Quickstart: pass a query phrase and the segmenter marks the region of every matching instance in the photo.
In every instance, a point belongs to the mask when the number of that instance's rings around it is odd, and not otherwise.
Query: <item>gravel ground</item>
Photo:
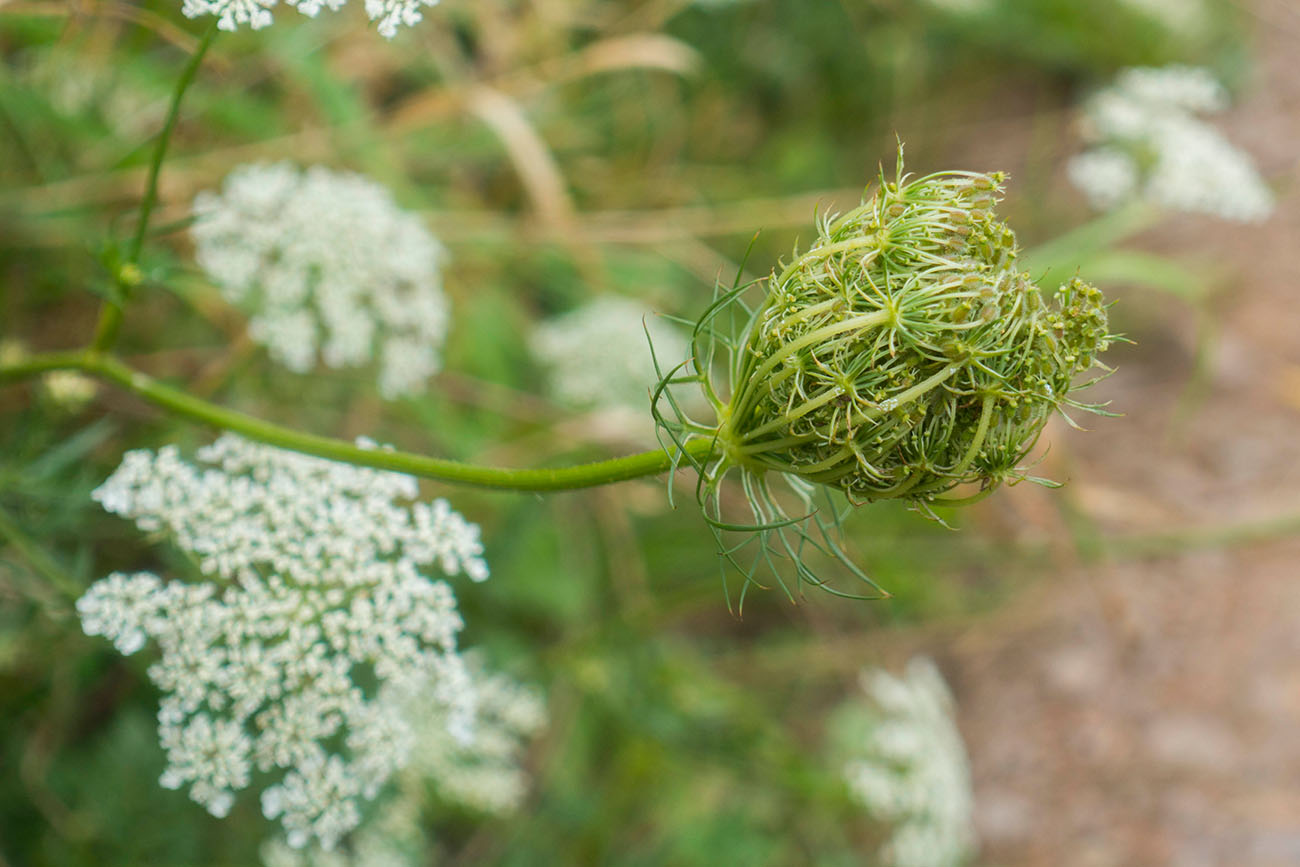
[[[1097,390],[1127,413],[1123,420],[1094,423],[1088,434],[1065,437],[1070,503],[1103,534],[1175,532],[1181,541],[1158,554],[1079,558],[993,623],[973,625],[944,651],[941,662],[956,691],[972,760],[984,863],[1006,867],[1136,865],[1263,867],[1300,864],[1300,578],[1300,519],[1300,482],[1300,191],[1300,4],[1293,0],[1259,0],[1251,5],[1259,64],[1239,106],[1216,122],[1282,187],[1277,214],[1263,226],[1239,226],[1181,217],[1146,238],[1142,245],[1198,262],[1223,278],[1210,313],[1217,333],[1197,411],[1179,414],[1194,359],[1196,318],[1179,302],[1120,289],[1113,294],[1157,323],[1140,346],[1116,353],[1120,371]],[[1064,533],[1065,521],[1030,492],[1017,494],[1010,507],[1041,531]]]

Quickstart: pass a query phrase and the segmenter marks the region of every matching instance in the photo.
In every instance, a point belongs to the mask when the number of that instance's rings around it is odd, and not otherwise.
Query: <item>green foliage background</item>
[[[813,192],[846,205],[903,137],[913,168],[984,168],[991,138],[1012,134],[1028,142],[1005,211],[1031,246],[1085,221],[1087,214],[1059,178],[1069,142],[1065,109],[1120,66],[1185,61],[1213,64],[1231,80],[1244,63],[1233,18],[1221,9],[1208,36],[1178,40],[1117,0],[996,0],[988,12],[961,17],[913,0],[761,0],[704,6],[668,0],[448,0],[390,45],[365,31],[358,8],[312,22],[285,8],[268,31],[222,35],[188,100],[163,187],[164,211],[144,264],[148,279],[128,314],[123,350],[135,364],[238,408],[314,432],[370,436],[415,451],[507,465],[561,463],[644,447],[635,436],[587,437],[572,411],[549,402],[524,344],[530,323],[603,292],[632,295],[687,317],[706,306],[715,275],[729,281],[759,228],[748,271],[762,275],[811,225]],[[873,506],[850,524],[857,558],[893,599],[855,605],[815,594],[793,606],[779,591],[751,594],[742,618],[727,611],[712,539],[691,505],[670,511],[658,481],[542,498],[438,489],[482,527],[494,576],[483,586],[456,586],[468,625],[463,643],[484,648],[494,664],[546,688],[553,722],[527,755],[536,785],[519,815],[486,820],[445,805],[430,811],[430,831],[444,864],[831,865],[868,863],[881,832],[849,800],[824,746],[825,719],[853,690],[861,666],[902,660],[932,633],[983,615],[1049,567],[1049,552],[1017,543],[996,501],[952,520],[967,528],[958,534],[889,504]],[[207,442],[212,435],[107,390],[76,414],[23,387],[0,390],[0,856],[16,865],[250,864],[271,829],[248,794],[222,822],[156,781],[162,767],[146,663],[82,635],[69,604],[74,593],[115,568],[184,574],[184,560],[98,508],[88,496],[129,448]],[[114,246],[128,234],[150,137],[198,24],[181,18],[178,2],[0,6],[0,335],[39,349],[81,346],[89,336]],[[241,339],[241,321],[201,278],[180,227],[189,200],[240,162],[282,158],[359,169],[392,188],[405,206],[425,210],[454,255],[446,281],[455,311],[445,373],[421,399],[383,404],[363,373],[286,374]],[[506,147],[472,112],[472,88],[485,83],[513,96],[546,145],[564,179],[574,213],[530,198]],[[691,72],[582,66],[604,39],[649,35],[663,41],[641,43],[657,64],[693,57]]]

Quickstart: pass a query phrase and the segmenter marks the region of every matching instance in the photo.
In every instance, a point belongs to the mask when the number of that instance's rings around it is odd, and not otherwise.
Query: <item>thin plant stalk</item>
[[[593,463],[557,468],[506,468],[481,466],[394,450],[363,448],[346,441],[299,431],[211,403],[163,383],[111,357],[92,351],[50,353],[31,356],[16,364],[0,367],[0,383],[22,380],[56,370],[76,370],[109,382],[179,417],[220,428],[269,445],[357,465],[398,472],[458,485],[501,490],[544,492],[594,487],[664,473],[674,469],[681,457],[660,449]],[[712,450],[711,442],[690,442],[684,450],[690,460],[708,460]]]
[[[208,28],[183,70],[177,81],[163,126],[154,147],[150,162],[144,195],[141,200],[134,234],[115,279],[116,296],[104,301],[91,348],[101,352],[111,348],[116,341],[123,319],[123,309],[140,278],[139,261],[148,232],[151,215],[157,203],[160,173],[179,115],[184,96],[195,79],[203,59],[218,34],[215,20]]]

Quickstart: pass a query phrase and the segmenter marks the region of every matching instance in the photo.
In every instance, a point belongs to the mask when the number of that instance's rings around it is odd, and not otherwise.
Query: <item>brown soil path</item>
[[[954,640],[943,660],[958,699],[975,775],[977,818],[986,863],[1003,867],[1159,867],[1269,867],[1300,864],[1300,538],[1282,536],[1248,545],[1191,547],[1174,556],[1111,558],[1067,570],[1011,618],[1016,625],[977,626]],[[1157,317],[1168,304],[1169,322],[1122,355],[1119,372],[1100,388],[1128,417],[1066,440],[1076,479],[1069,496],[1106,534],[1191,529],[1188,542],[1207,541],[1205,530],[1300,512],[1300,190],[1300,1],[1260,0],[1252,4],[1259,67],[1238,109],[1219,120],[1223,129],[1285,187],[1276,215],[1263,227],[1181,217],[1147,240],[1149,246],[1209,264],[1231,276],[1214,307],[1220,333],[1203,405],[1182,428],[1176,423],[1179,396],[1192,364],[1193,320],[1176,301],[1116,293]]]

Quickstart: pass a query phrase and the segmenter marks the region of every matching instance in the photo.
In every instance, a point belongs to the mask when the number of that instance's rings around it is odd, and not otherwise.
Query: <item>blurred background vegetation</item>
[[[1252,67],[1243,12],[1233,3],[1207,3],[1207,22],[1186,32],[1123,0],[998,0],[972,12],[949,0],[447,0],[390,44],[367,32],[358,8],[313,21],[284,10],[271,29],[221,36],[189,97],[163,179],[161,212],[121,347],[132,363],[220,403],[317,433],[370,436],[414,451],[518,467],[638,451],[653,443],[650,427],[557,405],[526,348],[532,324],[604,293],[627,295],[686,318],[703,310],[718,279],[730,283],[758,230],[745,270],[760,277],[810,231],[814,213],[851,205],[903,139],[911,170],[1011,170],[1005,214],[1029,251],[1054,239],[1042,266],[1096,267],[1134,227],[1093,223],[1081,197],[1064,183],[1063,162],[1078,147],[1071,109],[1123,66],[1189,63],[1211,67],[1229,84],[1247,82]],[[430,829],[444,864],[869,864],[883,832],[851,801],[824,745],[826,717],[853,692],[859,669],[892,664],[985,617],[1107,544],[1070,494],[1006,494],[949,519],[959,533],[888,503],[864,508],[849,525],[855,556],[891,599],[854,604],[814,592],[794,605],[780,590],[751,594],[741,617],[728,612],[712,539],[690,503],[669,510],[660,480],[542,498],[426,487],[482,525],[493,579],[456,588],[467,623],[464,644],[483,648],[495,666],[545,688],[552,722],[527,754],[533,793],[517,815],[489,820],[446,806]],[[252,864],[270,827],[247,795],[223,821],[156,783],[163,762],[154,731],[156,696],[141,662],[82,635],[68,598],[114,568],[178,574],[185,564],[91,502],[89,494],[129,448],[205,444],[212,435],[110,390],[71,410],[31,386],[0,390],[0,853],[8,864]],[[108,280],[104,253],[125,236],[171,85],[199,30],[171,0],[50,2],[0,2],[0,332],[39,350],[84,345]],[[284,159],[364,171],[425,216],[452,253],[445,282],[454,311],[445,367],[424,397],[386,404],[363,373],[333,371],[299,377],[273,365],[193,264],[184,227],[190,201],[240,163]],[[1143,345],[1116,350],[1114,363],[1163,347],[1171,307],[1193,342],[1209,276],[1130,256],[1122,282],[1157,286],[1116,309],[1117,326]],[[1071,477],[1075,434],[1054,430],[1045,475]],[[1197,411],[1193,352],[1175,387]]]

